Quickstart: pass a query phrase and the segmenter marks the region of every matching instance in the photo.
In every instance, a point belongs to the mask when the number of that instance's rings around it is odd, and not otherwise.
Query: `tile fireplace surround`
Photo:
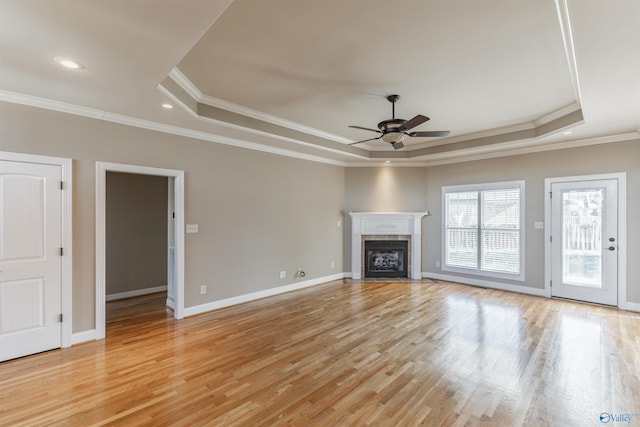
[[[423,212],[350,212],[352,229],[351,244],[351,270],[353,279],[360,280],[363,274],[363,238],[398,240],[409,240],[408,264],[410,269],[409,274],[410,279],[418,280],[422,279],[421,266],[422,226],[422,218],[430,214],[427,210]]]

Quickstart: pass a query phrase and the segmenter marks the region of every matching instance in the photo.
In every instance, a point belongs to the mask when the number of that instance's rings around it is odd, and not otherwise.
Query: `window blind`
[[[512,275],[519,275],[521,271],[522,254],[521,235],[522,214],[521,209],[521,196],[524,183],[500,189],[498,184],[488,185],[479,185],[471,190],[467,185],[463,191],[455,191],[456,187],[443,189],[444,201],[444,267],[471,270],[482,273],[494,273]]]

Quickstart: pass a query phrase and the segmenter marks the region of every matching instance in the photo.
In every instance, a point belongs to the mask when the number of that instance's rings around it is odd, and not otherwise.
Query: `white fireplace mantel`
[[[349,212],[352,223],[351,254],[352,278],[358,280],[362,277],[362,235],[402,235],[411,236],[410,264],[411,268],[409,275],[411,279],[420,280],[421,276],[422,218],[430,214],[427,210],[423,212]]]

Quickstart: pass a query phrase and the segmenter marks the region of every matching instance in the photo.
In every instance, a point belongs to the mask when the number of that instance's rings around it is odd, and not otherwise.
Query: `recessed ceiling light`
[[[571,131],[567,131],[563,132],[564,135],[568,135],[574,133]]]
[[[53,58],[55,62],[64,67],[69,69],[76,70],[83,69],[84,67],[83,65],[78,62],[72,60],[64,57],[58,56],[57,56]]]
[[[166,103],[162,103],[161,106],[166,109],[172,109],[174,108],[172,104]]]
[[[386,160],[385,163],[388,164],[392,162],[390,160]]]

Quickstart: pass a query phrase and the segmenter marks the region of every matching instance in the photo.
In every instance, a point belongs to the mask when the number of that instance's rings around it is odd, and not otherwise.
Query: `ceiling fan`
[[[378,130],[357,126],[348,126],[351,128],[366,130],[381,134],[377,137],[355,142],[347,145],[353,145],[379,139],[391,144],[395,150],[399,149],[404,147],[403,141],[405,136],[416,137],[444,137],[449,135],[450,131],[436,131],[406,132],[411,129],[429,120],[429,117],[418,115],[409,120],[399,119],[395,118],[395,103],[400,99],[400,95],[390,95],[385,98],[392,103],[392,119],[384,120],[377,124]]]

